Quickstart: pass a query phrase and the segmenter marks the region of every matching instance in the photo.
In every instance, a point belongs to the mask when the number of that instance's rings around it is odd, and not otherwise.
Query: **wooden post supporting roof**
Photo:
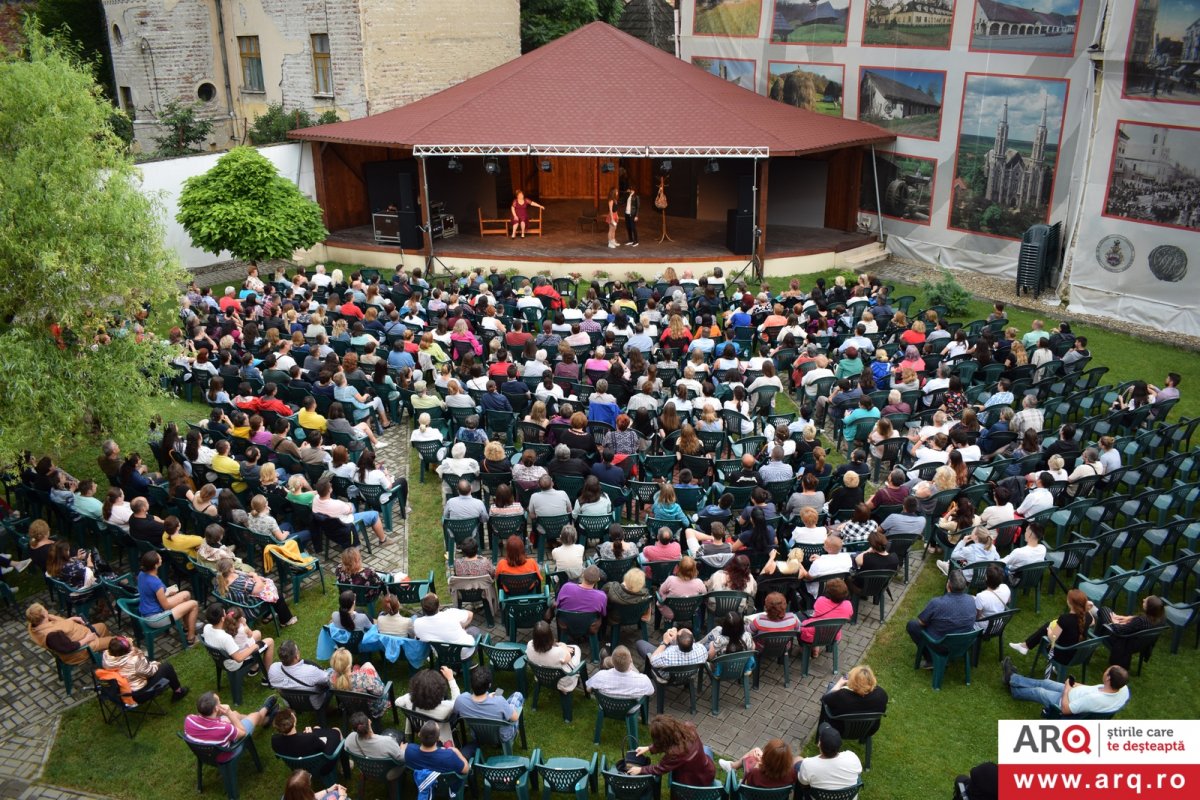
[[[768,183],[770,159],[762,159],[761,175],[758,184],[758,205],[756,223],[762,234],[758,237],[756,253],[758,260],[758,276],[761,280],[766,257],[767,209]]]

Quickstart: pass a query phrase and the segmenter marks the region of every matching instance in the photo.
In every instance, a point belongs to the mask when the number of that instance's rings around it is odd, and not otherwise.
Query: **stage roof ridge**
[[[697,149],[764,147],[773,155],[799,155],[895,141],[892,133],[871,124],[799,109],[730,83],[603,23],[596,21],[529,53],[407,106],[371,116],[290,132],[295,139],[396,148],[535,144],[548,142],[564,149],[579,146]]]

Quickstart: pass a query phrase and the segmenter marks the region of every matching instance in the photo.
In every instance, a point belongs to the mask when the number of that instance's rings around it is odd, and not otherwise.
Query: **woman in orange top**
[[[527,558],[525,553],[524,542],[520,537],[513,535],[506,540],[504,557],[496,566],[496,575],[512,574],[516,575],[533,573],[542,578],[541,568],[535,560]]]

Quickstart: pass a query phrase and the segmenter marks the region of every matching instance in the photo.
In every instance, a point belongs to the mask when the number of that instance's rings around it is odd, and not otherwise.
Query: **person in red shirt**
[[[282,416],[289,417],[296,412],[287,405],[276,397],[278,391],[277,386],[274,382],[268,382],[264,386],[262,395],[258,399],[254,409],[257,411],[272,411]]]
[[[562,297],[544,277],[533,290],[534,296],[549,298],[550,302],[550,308],[553,310],[562,310],[564,306]]]
[[[338,312],[344,316],[352,318],[356,320],[360,320],[364,319],[364,312],[354,304],[352,298],[348,298],[343,304],[338,307]]]
[[[528,332],[524,330],[524,323],[520,320],[514,319],[513,324],[513,329],[505,335],[505,344],[514,347],[524,347],[525,343],[533,339],[533,336]]]
[[[692,786],[710,786],[714,780],[716,769],[712,758],[702,743],[695,726],[666,715],[657,715],[649,723],[652,745],[637,747],[637,755],[664,753],[663,757],[658,763],[643,767],[635,766],[629,768],[629,774],[645,774],[660,775],[671,772],[673,781]]]
[[[240,312],[242,308],[241,302],[237,299],[234,287],[230,286],[225,288],[224,295],[218,304],[222,313],[229,314],[231,309]]]

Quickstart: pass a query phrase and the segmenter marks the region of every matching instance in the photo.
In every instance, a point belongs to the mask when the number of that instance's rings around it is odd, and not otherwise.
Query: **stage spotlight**
[[[500,170],[499,164],[496,159],[490,158],[485,161],[485,172],[490,175],[498,175]]]
[[[461,173],[463,169],[462,162],[455,158],[450,158],[447,164],[447,167],[450,172]]]
[[[549,159],[541,161],[541,171],[548,173],[552,171],[552,163]]]
[[[601,164],[601,171],[604,173],[611,173],[615,171],[615,166],[613,162],[609,161]]]
[[[672,168],[672,164],[671,160],[663,160],[660,164],[660,172],[665,174],[671,172]]]
[[[715,159],[709,159],[705,167],[705,171],[710,174],[714,174],[719,172],[720,168],[719,162]]]

